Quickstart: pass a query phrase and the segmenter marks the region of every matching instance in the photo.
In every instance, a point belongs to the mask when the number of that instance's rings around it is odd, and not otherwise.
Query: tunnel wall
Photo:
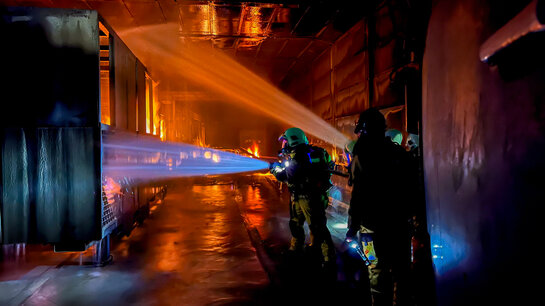
[[[379,108],[386,116],[388,128],[398,129],[406,136],[408,132],[420,135],[421,90],[420,75],[420,65],[422,58],[427,22],[431,5],[429,0],[409,1],[390,0],[381,2],[377,7],[369,7],[364,17],[341,36],[313,62],[303,74],[292,74],[287,76],[282,83],[282,88],[295,99],[330,123],[350,138],[355,139],[354,128],[360,113],[371,107]],[[346,178],[334,177],[334,184],[340,187],[339,201],[346,203],[350,202],[350,190]],[[325,147],[333,155],[341,156],[336,162],[343,163],[343,153],[317,139],[310,139],[313,143]]]
[[[536,248],[542,231],[538,226],[545,197],[545,95],[544,35],[537,34],[510,47],[490,66],[479,61],[479,48],[486,39],[517,14],[529,1],[504,3],[494,1],[446,0],[435,1],[429,25],[424,59],[423,82],[423,140],[428,219],[437,283],[438,305],[531,305],[540,299],[538,284],[534,277],[540,278],[535,269],[542,264]]]
[[[353,133],[354,123],[363,110],[373,107],[381,109],[386,117],[389,127],[419,135],[421,94],[420,69],[430,4],[430,0],[410,1],[389,0],[381,2],[375,7],[370,5],[364,18],[358,22],[342,35],[301,73],[288,74],[281,85],[286,92],[347,135],[356,138]]]
[[[282,85],[285,91],[296,100],[330,123],[338,122],[342,129],[346,116],[352,124],[361,111],[369,107],[369,98],[367,34],[367,25],[365,20],[361,20],[309,65],[308,71],[301,75],[288,75]]]

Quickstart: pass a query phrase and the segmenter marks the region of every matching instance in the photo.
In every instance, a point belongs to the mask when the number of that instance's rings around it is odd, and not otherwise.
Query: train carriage
[[[122,134],[131,138],[159,138],[150,133],[149,114],[154,106],[148,101],[153,92],[153,81],[145,67],[96,11],[41,8],[1,7],[0,31],[5,46],[0,52],[5,60],[3,74],[8,77],[3,82],[2,110],[0,124],[1,161],[0,244],[27,243],[53,244],[58,252],[82,250],[99,241],[103,251],[107,249],[109,235],[115,232],[129,233],[136,222],[148,215],[149,202],[164,194],[165,186],[158,184],[137,185],[130,177],[109,175],[104,169],[105,156],[109,154],[104,145],[106,139]]]

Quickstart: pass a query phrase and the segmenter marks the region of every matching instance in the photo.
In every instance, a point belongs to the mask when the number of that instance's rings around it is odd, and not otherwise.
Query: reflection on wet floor
[[[141,227],[136,228],[129,237],[112,239],[113,264],[102,268],[89,267],[76,265],[79,259],[67,254],[52,253],[35,247],[27,248],[26,262],[22,264],[12,261],[3,263],[11,266],[14,271],[19,265],[26,274],[22,276],[12,273],[0,283],[0,304],[38,303],[43,305],[94,304],[183,305],[266,304],[264,294],[269,285],[269,281],[256,256],[241,218],[235,199],[236,190],[233,185],[199,185],[187,186],[175,184],[169,187],[169,192],[163,204],[151,214]],[[252,206],[258,205],[254,198]]]
[[[362,291],[348,286],[346,282],[324,282],[316,272],[309,253],[297,258],[291,258],[285,254],[291,236],[288,224],[288,212],[289,192],[270,177],[262,175],[240,175],[228,180],[211,180],[206,184],[190,184],[180,181],[169,184],[167,198],[151,208],[151,215],[127,237],[112,237],[113,264],[100,268],[85,265],[90,254],[70,253],[52,253],[50,246],[26,246],[25,257],[0,261],[0,305],[98,305],[289,305],[331,301],[363,301]],[[248,230],[248,222],[255,231]],[[263,254],[269,262],[265,264]]]
[[[233,199],[233,187],[229,185],[209,185],[203,186],[178,186],[169,191],[164,207],[155,214],[133,238],[129,247],[139,246],[138,253],[130,252],[130,258],[136,258],[138,268],[145,277],[146,290],[138,294],[136,300],[145,304],[182,305],[238,304],[256,299],[254,291],[264,288],[268,285],[268,280],[256,257]]]
[[[252,224],[257,227],[262,227],[264,223],[264,208],[263,204],[264,204],[263,200],[261,197],[260,189],[251,185],[247,187],[247,192],[245,204],[246,211],[249,219]]]

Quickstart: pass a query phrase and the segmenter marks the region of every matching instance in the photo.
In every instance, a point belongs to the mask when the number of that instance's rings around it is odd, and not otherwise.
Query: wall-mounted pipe
[[[519,39],[529,34],[545,30],[545,0],[534,0],[523,10],[505,25],[496,32],[481,45],[479,56],[482,62],[489,63],[491,58],[500,51],[512,44]]]

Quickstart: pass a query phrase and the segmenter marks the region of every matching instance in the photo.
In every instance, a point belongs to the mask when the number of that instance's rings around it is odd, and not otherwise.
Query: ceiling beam
[[[267,23],[267,25],[264,31],[265,34],[268,34],[272,26],[272,24],[277,15],[278,15],[279,11],[278,7],[275,7],[273,10],[272,14]]]
[[[277,14],[278,14],[279,10],[277,7],[275,7],[268,21],[264,31],[263,30],[264,35],[268,35],[269,32],[272,25],[273,20],[275,19]],[[256,53],[254,57],[254,66],[255,66],[258,56],[262,46],[265,41],[262,41],[259,45],[257,49]]]
[[[130,10],[129,9],[126,3],[125,4],[125,0],[122,0],[122,2],[125,8],[128,12],[129,14],[133,19],[134,21],[134,16]]]
[[[314,40],[310,40],[310,41],[303,49],[294,60],[292,64],[289,67],[284,75],[280,80],[280,81],[284,79],[289,73],[291,71],[298,61],[303,55],[311,46],[313,44]]]
[[[293,28],[291,32],[292,36],[295,32],[295,31],[301,22],[304,17],[308,12],[309,11],[311,6],[310,5],[308,6],[307,7],[304,12],[301,16],[298,21]]]
[[[282,46],[281,47],[276,54],[275,58],[276,57],[277,58],[285,48],[289,41],[289,39],[286,39]]]
[[[241,7],[241,13],[239,19],[239,23],[237,31],[237,33],[240,37],[242,30],[243,22],[245,17],[247,13],[247,7],[245,3],[243,3]]]
[[[91,5],[86,1],[88,0],[83,0],[83,1],[88,8],[91,9],[92,9]]]
[[[165,15],[161,4],[159,0],[155,0],[155,1],[158,5],[162,15],[165,22],[167,21],[167,17]]]

